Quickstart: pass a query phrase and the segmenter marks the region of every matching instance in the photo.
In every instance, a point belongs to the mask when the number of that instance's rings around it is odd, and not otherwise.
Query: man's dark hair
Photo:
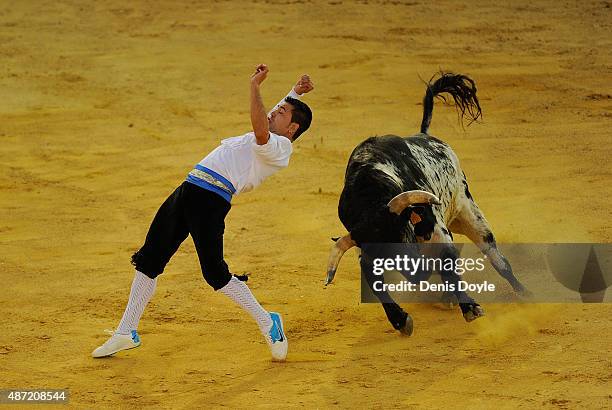
[[[308,129],[311,123],[312,119],[312,114],[311,110],[308,105],[301,101],[291,97],[286,97],[285,101],[293,106],[291,122],[297,123],[299,127],[292,139],[295,140],[304,132]]]

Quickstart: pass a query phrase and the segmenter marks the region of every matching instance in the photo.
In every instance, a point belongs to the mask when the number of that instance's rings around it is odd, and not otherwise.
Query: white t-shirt
[[[287,167],[293,150],[291,141],[287,138],[270,132],[270,137],[267,143],[263,145],[257,145],[256,138],[254,132],[249,132],[244,135],[228,138],[221,141],[221,145],[215,149],[199,162],[199,164],[221,175],[231,182],[237,194],[250,191],[262,183],[264,179],[270,176],[281,169]],[[302,97],[292,89],[287,96],[297,99]],[[273,108],[271,112],[284,102],[284,98]]]
[[[293,150],[291,141],[287,138],[270,132],[270,137],[267,143],[263,145],[257,145],[256,138],[253,131],[243,135],[225,139],[221,141],[221,145],[214,150],[198,163],[198,164],[221,175],[231,182],[236,190],[236,194],[247,192],[261,184],[263,180],[283,168],[288,166],[290,157]]]

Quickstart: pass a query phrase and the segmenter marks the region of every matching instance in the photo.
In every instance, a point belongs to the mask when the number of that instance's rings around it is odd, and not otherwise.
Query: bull
[[[471,194],[457,156],[448,144],[428,134],[435,98],[449,102],[448,96],[452,97],[460,119],[478,120],[482,115],[474,81],[465,75],[441,72],[427,83],[420,133],[407,137],[392,135],[370,137],[358,145],[350,155],[345,175],[344,187],[339,200],[338,210],[339,218],[349,234],[337,239],[330,253],[327,274],[326,285],[332,282],[342,255],[353,246],[361,249],[371,243],[435,243],[441,258],[456,260],[459,254],[453,243],[453,232],[467,236],[489,260],[500,275],[505,278],[518,294],[527,295],[528,291],[514,275],[510,264],[498,248],[491,227]],[[385,292],[376,292],[388,319],[394,328],[409,336],[413,330],[413,319]],[[455,290],[453,294],[465,320],[469,322],[484,315],[484,309],[463,291]],[[373,289],[371,262],[362,251],[360,263],[369,286]],[[459,278],[453,270],[439,272],[445,280],[455,283]]]

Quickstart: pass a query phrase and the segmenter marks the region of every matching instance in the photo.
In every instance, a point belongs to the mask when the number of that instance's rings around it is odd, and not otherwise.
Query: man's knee
[[[229,271],[227,264],[224,262],[220,263],[215,266],[202,266],[202,270],[203,276],[205,280],[215,291],[220,289],[224,287],[231,279],[232,275]]]
[[[156,258],[150,256],[145,252],[141,249],[133,254],[131,258],[131,263],[136,269],[138,271],[142,273],[148,277],[154,279],[162,273],[165,267],[165,263]]]

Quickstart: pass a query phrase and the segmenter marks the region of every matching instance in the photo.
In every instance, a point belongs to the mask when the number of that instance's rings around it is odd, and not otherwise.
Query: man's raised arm
[[[268,116],[273,112],[284,102],[286,97],[291,97],[299,100],[304,94],[309,92],[313,90],[314,86],[308,74],[303,74],[300,78],[292,88],[288,94],[282,99],[268,112]]]
[[[265,110],[260,92],[260,85],[266,78],[269,70],[265,64],[259,64],[256,68],[256,72],[252,75],[251,80],[250,103],[250,112],[252,125],[258,145],[263,145],[267,143],[269,139],[269,129],[268,118]]]

